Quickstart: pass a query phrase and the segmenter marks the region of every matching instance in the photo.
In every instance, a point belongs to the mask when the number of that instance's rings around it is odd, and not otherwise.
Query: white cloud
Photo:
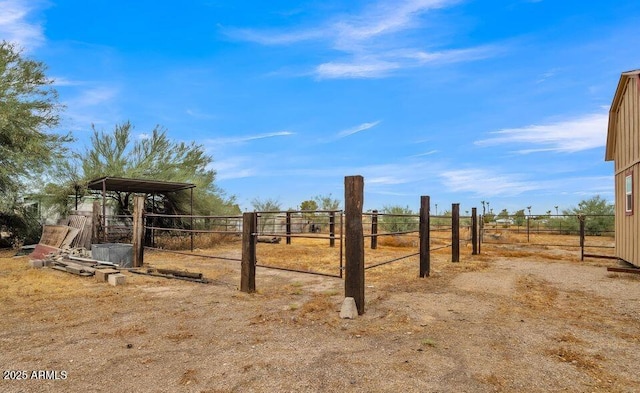
[[[99,86],[87,89],[80,92],[80,93],[77,97],[73,99],[74,104],[82,107],[95,106],[101,105],[107,102],[111,101],[118,95],[119,89],[115,87],[103,86]]]
[[[312,74],[321,79],[346,78],[376,78],[385,77],[402,68],[476,60],[495,55],[497,47],[487,47],[448,49],[433,51],[412,48],[412,43],[431,46],[437,45],[432,42],[417,41],[406,33],[410,30],[425,29],[421,19],[422,15],[439,8],[451,7],[460,0],[405,0],[399,1],[383,0],[354,15],[343,15],[310,28],[295,29],[287,32],[261,31],[246,29],[225,31],[233,38],[255,42],[265,45],[282,45],[293,44],[305,41],[316,41],[342,53],[342,57],[322,63],[314,67]]]
[[[295,135],[295,133],[290,131],[279,131],[275,132],[260,134],[235,137],[218,138],[210,139],[207,143],[214,144],[234,144],[247,142],[255,140],[265,139],[269,138],[287,136]]]
[[[331,62],[318,65],[315,70],[316,76],[320,79],[359,78],[374,78],[386,76],[389,71],[400,68],[400,64],[391,62],[377,61],[375,62],[355,62],[351,63]]]
[[[431,155],[435,154],[439,152],[439,150],[431,150],[426,152],[413,155],[410,157],[422,157]]]
[[[250,177],[255,175],[256,171],[252,166],[252,161],[251,157],[236,156],[225,159],[217,160],[211,163],[207,169],[212,169],[216,171],[216,180],[226,180]]]
[[[0,37],[5,40],[18,44],[20,48],[29,51],[41,45],[45,40],[43,29],[40,23],[29,20],[29,15],[34,9],[34,2],[37,6],[38,2],[17,0],[2,0],[0,3]]]
[[[356,41],[365,41],[383,35],[390,34],[418,26],[416,18],[421,14],[433,9],[446,7],[458,2],[449,0],[406,0],[404,1],[384,1],[380,2],[360,15],[359,15],[339,21],[334,25],[338,34],[337,43],[344,45],[349,45],[348,43]]]
[[[517,128],[500,130],[492,133],[493,137],[473,142],[477,145],[482,147],[502,145],[527,145],[527,148],[515,150],[515,152],[522,154],[544,151],[571,153],[605,146],[608,120],[608,114],[603,113],[585,115],[574,119],[543,125],[533,125]]]
[[[355,127],[348,129],[342,131],[338,133],[338,137],[341,138],[355,134],[359,132],[367,130],[372,128],[376,126],[381,122],[379,121],[375,121],[373,122],[369,122],[363,123]]]
[[[484,169],[464,169],[462,170],[451,170],[442,172],[440,175],[443,179],[443,183],[453,192],[471,192],[478,196],[486,197],[497,196],[515,196],[528,191],[538,190],[542,187],[534,182],[528,181],[520,180],[517,175],[511,175],[496,173],[492,171]]]

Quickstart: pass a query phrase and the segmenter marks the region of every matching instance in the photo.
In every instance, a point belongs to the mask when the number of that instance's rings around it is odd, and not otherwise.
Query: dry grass
[[[0,298],[7,316],[0,321],[0,330],[20,338],[16,325],[35,330],[13,343],[3,341],[4,352],[42,363],[60,349],[68,356],[84,356],[84,373],[108,368],[94,360],[98,354],[85,352],[89,347],[101,348],[106,363],[121,373],[130,368],[137,370],[141,383],[150,383],[150,375],[165,376],[163,388],[170,390],[189,388],[201,392],[228,391],[266,391],[262,383],[276,380],[291,383],[279,391],[291,391],[301,379],[309,387],[327,380],[326,390],[352,391],[412,391],[416,382],[411,376],[428,373],[442,380],[432,387],[421,386],[421,391],[522,391],[524,385],[536,392],[565,389],[577,391],[631,391],[640,384],[632,375],[620,376],[614,371],[624,363],[606,349],[628,347],[635,350],[640,340],[640,326],[637,314],[611,306],[611,301],[585,291],[567,289],[519,267],[533,261],[553,264],[553,249],[542,249],[549,258],[541,258],[537,251],[487,246],[481,255],[471,256],[468,247],[461,250],[462,263],[450,263],[450,247],[432,252],[430,278],[418,278],[418,256],[413,256],[366,271],[367,313],[355,320],[341,320],[337,316],[343,296],[341,283],[338,279],[286,273],[265,269],[259,271],[258,294],[248,295],[235,291],[239,282],[239,262],[149,251],[144,260],[154,266],[198,272],[229,285],[203,285],[128,274],[128,285],[116,288],[84,278],[46,269],[27,269],[25,258],[0,260]],[[337,273],[340,242],[330,249],[328,240],[293,238],[293,244],[258,244],[259,263]],[[482,293],[456,287],[452,282],[465,273],[482,278],[503,274],[513,279],[513,288],[507,294]],[[374,250],[366,248],[366,266],[417,252],[413,244],[404,247],[399,238]],[[201,254],[240,258],[240,242],[228,241],[197,252]],[[636,275],[610,274],[605,277],[627,286],[636,282]],[[559,386],[528,378],[550,369]],[[577,266],[574,251],[558,254],[562,266]],[[510,270],[495,269],[497,259],[515,261]],[[81,391],[80,371],[74,374],[74,391]],[[391,382],[389,372],[400,377]],[[359,370],[350,368],[355,360]]]

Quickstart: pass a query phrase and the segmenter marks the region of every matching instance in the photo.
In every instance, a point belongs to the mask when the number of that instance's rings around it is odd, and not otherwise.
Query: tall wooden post
[[[241,271],[241,283],[240,288],[242,292],[251,293],[255,292],[256,255],[256,239],[257,217],[257,213],[253,212],[249,212],[247,213],[243,213],[243,225],[242,248]]]
[[[345,297],[353,297],[358,310],[358,314],[362,315],[365,310],[365,285],[364,262],[364,242],[362,220],[364,181],[363,176],[345,176],[345,255],[346,259],[345,276]]]
[[[334,213],[333,211],[329,213],[329,221],[330,241],[330,247],[335,247],[335,211]]]
[[[144,223],[145,196],[136,195],[134,198],[133,219],[133,267],[139,267],[143,266],[144,252],[144,236],[145,232]]]
[[[286,222],[285,226],[286,232],[286,244],[289,245],[291,244],[291,213],[292,212],[288,211],[286,213]]]
[[[430,196],[421,196],[420,206],[419,227],[419,251],[420,263],[419,276],[422,278],[430,276]]]
[[[478,234],[478,225],[477,208],[473,207],[475,208],[472,208],[471,227],[472,249],[472,255],[476,255],[479,253]]]
[[[459,232],[460,222],[459,203],[453,203],[452,206],[452,262],[459,262],[460,258],[460,248],[459,250],[460,243],[460,239]]]
[[[378,221],[378,210],[374,210],[372,211],[371,222],[371,237],[370,248],[373,249],[377,249],[377,243]]]

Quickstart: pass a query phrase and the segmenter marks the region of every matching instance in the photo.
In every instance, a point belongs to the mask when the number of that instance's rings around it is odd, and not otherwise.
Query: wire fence
[[[487,215],[481,219],[481,243],[489,245],[516,245],[520,247],[538,247],[579,249],[581,253],[581,260],[585,257],[613,257],[615,248],[615,222],[613,215],[553,215],[549,214],[540,216],[524,215],[504,215],[492,220]]]

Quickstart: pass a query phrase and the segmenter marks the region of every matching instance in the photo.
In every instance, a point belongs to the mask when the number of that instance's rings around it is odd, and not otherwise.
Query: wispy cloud
[[[431,150],[426,152],[417,154],[410,156],[411,157],[422,157],[431,155],[435,154],[439,152],[439,150]]]
[[[359,78],[372,78],[383,77],[389,74],[389,71],[397,69],[401,67],[400,63],[375,60],[376,61],[330,62],[318,65],[315,70],[315,75],[321,79],[336,79],[340,78],[344,79]]]
[[[217,116],[199,111],[194,109],[188,109],[184,112],[186,112],[186,114],[194,118],[199,119],[215,119]]]
[[[289,136],[295,135],[295,133],[290,131],[279,131],[277,132],[265,133],[261,134],[241,136],[237,137],[215,138],[208,141],[209,144],[217,145],[228,144],[236,144],[243,143],[255,140],[265,139],[269,138]]]
[[[338,138],[342,138],[361,132],[372,128],[378,125],[382,121],[375,121],[373,122],[369,122],[363,123],[355,127],[348,129],[342,131],[337,134]]]
[[[544,151],[571,153],[605,146],[608,116],[605,112],[587,115],[569,120],[542,125],[532,125],[519,128],[506,129],[490,133],[496,136],[474,142],[478,146],[483,147],[501,145],[520,145],[525,144],[530,147],[524,149],[514,150],[516,153],[525,154]]]
[[[440,175],[443,180],[444,185],[449,188],[451,192],[470,192],[480,197],[503,196],[515,196],[525,192],[540,189],[540,186],[530,181],[521,180],[518,175],[503,174],[484,169],[464,169],[460,170],[451,170],[442,172]]]
[[[409,30],[425,29],[421,16],[436,9],[450,7],[461,1],[457,0],[406,0],[400,1],[382,0],[354,15],[343,15],[309,28],[294,29],[286,32],[270,31],[260,31],[248,29],[228,29],[224,31],[233,38],[259,43],[265,45],[287,45],[307,41],[316,41],[342,53],[339,58],[321,63],[314,67],[312,74],[320,79],[347,78],[374,78],[385,77],[402,68],[476,60],[496,55],[498,48],[490,46],[466,48],[444,48],[437,50],[416,49],[412,43],[418,44],[408,34]],[[434,42],[420,42],[419,45],[436,46]]]
[[[220,160],[216,160],[211,164],[210,164],[208,169],[212,169],[216,171],[216,180],[226,180],[250,177],[255,175],[256,171],[253,167],[255,164],[251,158],[242,156],[234,156]]]
[[[31,12],[39,5],[39,1],[19,0],[0,0],[0,37],[5,40],[16,43],[25,51],[29,51],[41,45],[45,40],[43,29],[42,25],[38,22],[32,21],[29,17]]]

